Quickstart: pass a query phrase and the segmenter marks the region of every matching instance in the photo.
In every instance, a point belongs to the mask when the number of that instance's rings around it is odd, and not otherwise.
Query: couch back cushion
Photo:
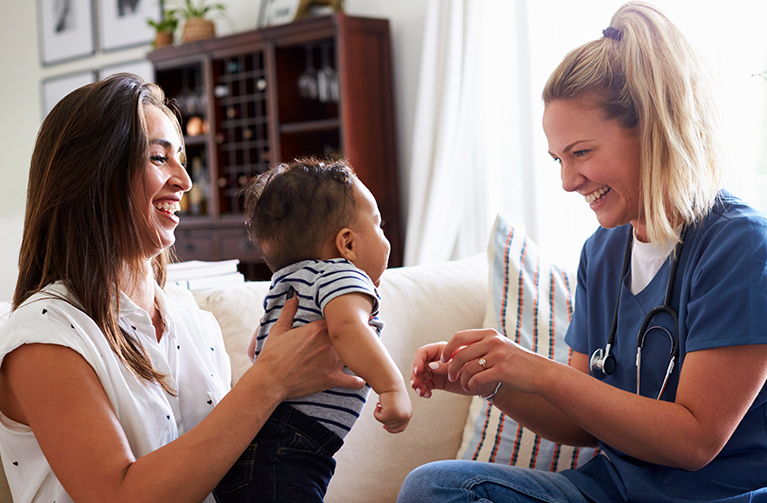
[[[383,275],[379,291],[381,298],[380,316],[386,322],[381,339],[404,377],[413,407],[413,417],[407,429],[396,435],[386,432],[372,415],[379,397],[372,391],[359,418],[336,456],[337,466],[324,501],[330,503],[390,503],[396,500],[401,485],[408,473],[418,466],[431,461],[454,458],[461,444],[464,425],[469,411],[470,397],[438,392],[429,400],[418,397],[409,387],[410,375],[416,349],[428,343],[448,339],[457,331],[482,326],[487,288],[487,263],[483,254],[468,259],[432,265],[389,269]],[[263,300],[269,288],[269,282],[249,282],[244,284],[194,292],[195,299],[201,308],[212,312],[220,324],[226,347],[231,359],[234,383],[251,365],[245,350],[263,314]]]
[[[569,363],[571,351],[563,340],[573,312],[576,275],[548,261],[530,239],[499,215],[495,221],[488,246],[489,282],[484,328],[493,328],[528,349],[563,363]],[[459,454],[459,458],[507,464],[550,471],[554,471],[581,466],[595,455],[595,449],[566,446],[546,440],[520,425],[491,404],[474,397],[465,429],[463,442]]]
[[[398,434],[389,434],[372,416],[378,397],[372,391],[357,422],[345,439],[345,443],[336,456],[337,468],[325,499],[327,503],[394,503],[404,479],[411,470],[427,462],[446,459],[454,459],[462,440],[463,429],[469,409],[470,397],[446,393],[436,393],[429,399],[419,398],[410,387],[410,375],[416,349],[428,343],[449,339],[456,331],[481,327],[484,312],[487,272],[484,257],[477,256],[467,259],[431,265],[390,269],[384,273],[379,290],[382,299],[380,315],[386,324],[381,339],[404,376],[413,408],[413,416],[406,430]]]
[[[226,349],[230,357],[232,368],[232,384],[236,383],[252,364],[247,354],[247,347],[264,314],[263,301],[268,291],[270,282],[266,281],[257,281],[206,290],[194,291],[195,300],[201,309],[212,312],[221,327]]]

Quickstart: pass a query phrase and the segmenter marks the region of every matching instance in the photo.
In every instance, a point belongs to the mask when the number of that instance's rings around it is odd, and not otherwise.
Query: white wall
[[[149,50],[148,46],[107,53],[98,53],[92,57],[43,68],[39,62],[37,24],[37,2],[53,0],[0,0],[0,48],[0,148],[3,158],[0,168],[0,268],[0,300],[10,299],[15,285],[29,163],[41,117],[40,83],[43,79],[139,59]],[[398,132],[398,154],[403,205],[407,195],[405,184],[411,149],[412,126],[426,4],[426,0],[346,0],[346,14],[390,18],[392,36],[396,117]],[[228,6],[227,18],[216,19],[218,34],[223,35],[255,28],[260,4],[258,0],[220,0]],[[165,0],[166,6],[180,5],[181,0]]]

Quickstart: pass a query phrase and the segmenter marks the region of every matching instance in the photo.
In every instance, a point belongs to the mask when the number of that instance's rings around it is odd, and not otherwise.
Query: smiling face
[[[158,108],[150,105],[144,107],[149,144],[145,170],[142,177],[137,177],[135,191],[137,195],[137,208],[148,213],[148,228],[144,237],[144,247],[150,257],[156,256],[164,249],[170,247],[175,241],[174,231],[179,222],[179,218],[175,214],[180,208],[179,204],[184,192],[188,191],[192,185],[191,181],[184,166],[185,156],[177,129],[168,116]]]
[[[388,265],[390,250],[390,243],[383,233],[381,216],[375,198],[365,185],[355,179],[354,184],[354,189],[357,212],[356,219],[350,227],[355,233],[355,251],[356,257],[352,261],[355,266],[366,272],[376,286],[380,285],[381,276]]]
[[[640,216],[641,191],[640,186],[640,143],[637,128],[627,130],[620,127],[617,121],[605,119],[602,111],[593,100],[585,99],[559,100],[550,101],[546,106],[543,117],[543,128],[548,139],[550,155],[560,163],[563,190],[580,193],[595,213],[601,226],[611,228],[631,222],[641,240],[645,235],[645,222]]]

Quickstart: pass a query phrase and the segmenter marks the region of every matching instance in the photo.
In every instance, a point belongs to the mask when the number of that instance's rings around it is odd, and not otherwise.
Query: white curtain
[[[582,243],[599,224],[580,196],[562,191],[558,165],[551,161],[541,123],[543,109],[539,95],[549,75],[568,51],[600,35],[623,0],[534,0],[429,0],[414,128],[409,193],[405,261],[408,266],[464,257],[485,250],[488,229],[496,213],[502,213],[517,226],[522,226],[553,261],[575,268]],[[767,16],[767,2],[760,0],[654,0],[655,4],[681,29],[709,65],[722,113],[723,137],[726,149],[726,186],[750,202],[767,208],[767,80],[753,75],[767,71],[767,36],[762,25]]]
[[[461,217],[465,212],[465,200],[477,192],[473,174],[480,171],[473,162],[465,162],[472,153],[469,142],[465,141],[465,127],[472,118],[465,105],[470,98],[474,82],[469,78],[472,61],[468,56],[471,39],[469,0],[451,0],[446,2],[431,0],[427,14],[419,89],[415,119],[411,168],[409,218],[406,238],[405,265],[443,261],[452,258],[457,239],[463,227]],[[468,170],[461,170],[458,165],[462,160]]]
[[[500,106],[495,95],[499,90],[498,74],[516,73],[513,61],[504,61],[500,68],[485,61],[490,39],[499,35],[486,27],[489,2],[466,0],[431,0],[428,8],[414,130],[410,185],[409,218],[407,226],[405,261],[407,265],[438,262],[477,253],[485,248],[489,228],[491,208],[498,207],[497,194],[488,183],[493,172],[488,166],[495,162],[499,149],[491,147],[493,142],[507,142],[509,136],[499,139],[493,122],[509,123],[514,119],[492,105]]]

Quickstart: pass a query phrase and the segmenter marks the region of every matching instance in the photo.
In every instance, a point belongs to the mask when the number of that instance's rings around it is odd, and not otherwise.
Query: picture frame
[[[140,59],[106,66],[100,69],[98,73],[99,80],[102,80],[107,77],[119,73],[130,73],[138,75],[148,82],[155,82],[154,68],[151,62],[146,59]]]
[[[92,83],[96,81],[96,76],[95,72],[91,70],[78,72],[49,78],[42,81],[41,86],[41,95],[42,117],[45,118],[55,105],[64,97],[72,91],[84,85]]]
[[[155,36],[155,30],[147,24],[147,19],[161,20],[162,14],[162,0],[97,0],[97,7],[99,22],[99,41],[101,50],[106,52],[151,43]]]
[[[285,24],[291,22],[295,19],[301,0],[262,0],[258,24],[260,28]]]
[[[38,0],[38,30],[40,41],[40,59],[42,65],[52,65],[93,55],[95,51],[95,43],[93,9],[91,0]]]

